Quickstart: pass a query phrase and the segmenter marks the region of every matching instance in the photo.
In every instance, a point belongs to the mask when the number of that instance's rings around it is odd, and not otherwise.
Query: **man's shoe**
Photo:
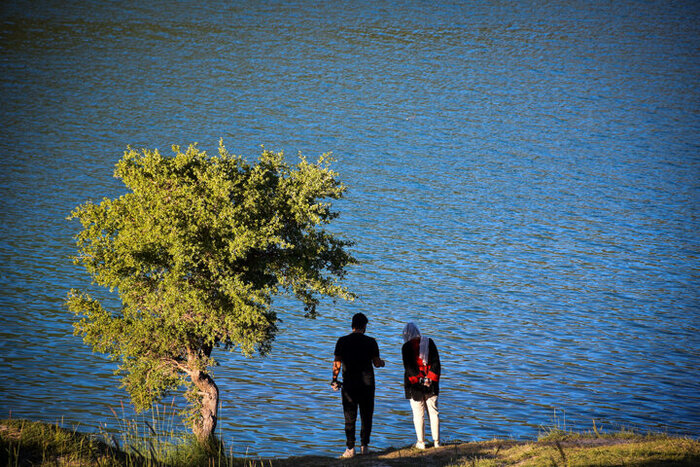
[[[361,453],[362,455],[366,455],[370,453],[370,451],[369,446],[364,445],[362,446],[361,447]]]
[[[425,444],[424,442],[417,442],[415,445],[416,448],[420,450],[422,450],[426,449]]]
[[[342,453],[341,458],[351,458],[355,456],[355,449],[353,448],[347,448],[343,454]]]

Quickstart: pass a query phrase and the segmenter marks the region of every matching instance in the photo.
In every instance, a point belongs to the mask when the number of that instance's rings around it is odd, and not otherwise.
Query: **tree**
[[[228,153],[220,141],[218,157],[211,157],[192,144],[184,153],[175,145],[173,158],[161,156],[158,151],[127,149],[114,171],[130,191],[116,199],[104,199],[98,204],[87,202],[76,208],[68,219],[79,219],[83,228],[76,236],[78,254],[73,261],[84,266],[96,284],[117,292],[122,306],[110,311],[86,292],[71,289],[66,305],[76,314],[75,332],[97,352],[105,353],[120,361],[117,371],[137,411],[144,411],[173,391],[185,387],[194,434],[202,443],[211,439],[216,428],[219,391],[208,369],[217,363],[211,356],[214,348],[237,349],[247,356],[268,353],[277,330],[277,316],[272,306],[273,297],[284,293],[300,299],[308,317],[314,317],[321,295],[352,300],[353,295],[340,284],[347,266],[356,262],[346,249],[352,244],[323,229],[337,216],[328,200],[341,199],[346,188],[330,168],[331,159],[325,154],[312,164],[299,154],[299,162],[293,167],[286,162],[284,154],[265,150],[254,164]]]

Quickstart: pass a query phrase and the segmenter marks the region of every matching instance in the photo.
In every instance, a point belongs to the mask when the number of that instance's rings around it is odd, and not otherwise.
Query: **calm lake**
[[[170,151],[170,146],[194,143],[214,154],[221,137],[229,151],[253,159],[265,148],[312,157],[331,150],[349,195],[334,206],[342,214],[331,229],[356,242],[353,251],[361,263],[352,269],[345,284],[361,297],[353,303],[323,303],[318,320],[305,320],[300,304],[282,299],[275,304],[283,320],[271,356],[247,359],[236,353],[219,353],[215,377],[223,395],[219,432],[238,456],[339,455],[345,447],[340,396],[329,389],[335,339],[350,331],[351,314],[362,310],[369,318],[368,334],[376,338],[388,367],[377,371],[378,390],[372,445],[379,449],[415,442],[410,410],[402,391],[401,329],[411,319],[438,344],[444,370],[440,403],[444,441],[489,439],[494,436],[536,437],[542,427],[629,429],[700,435],[700,3],[691,1],[495,2],[359,1],[297,2],[8,0],[0,8],[0,416],[76,424],[86,430],[119,429],[112,410],[128,418],[135,416],[107,355],[93,354],[72,331],[73,317],[63,304],[70,287],[89,287],[89,276],[70,261],[79,224],[65,219],[83,201],[120,196],[125,188],[111,174],[127,145]]]

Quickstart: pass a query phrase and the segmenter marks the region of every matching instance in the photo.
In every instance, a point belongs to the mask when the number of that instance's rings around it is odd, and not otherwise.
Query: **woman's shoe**
[[[425,444],[424,442],[417,442],[415,445],[416,448],[420,450],[424,450],[426,449]]]

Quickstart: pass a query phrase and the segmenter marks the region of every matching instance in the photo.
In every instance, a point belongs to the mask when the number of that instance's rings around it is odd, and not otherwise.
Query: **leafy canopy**
[[[313,164],[300,155],[297,165],[288,165],[282,152],[264,151],[254,164],[228,153],[220,141],[218,157],[211,157],[191,144],[184,153],[174,145],[174,157],[164,157],[157,151],[128,149],[116,166],[115,173],[130,191],[116,199],[104,199],[98,204],[88,202],[75,209],[70,217],[79,219],[84,229],[75,237],[79,253],[74,262],[83,265],[96,283],[118,293],[122,307],[109,311],[88,294],[74,289],[69,294],[67,306],[81,318],[74,328],[94,350],[121,360],[119,372],[125,374],[124,383],[137,409],[146,409],[172,389],[187,383],[186,375],[195,370],[204,371],[216,362],[210,358],[212,347],[237,348],[245,355],[268,352],[277,329],[277,316],[271,305],[274,295],[291,294],[303,302],[307,316],[315,317],[320,295],[350,299],[354,298],[340,283],[347,265],[356,262],[345,249],[351,244],[325,231],[322,227],[336,217],[328,200],[340,199],[346,189],[329,166],[331,159],[325,153]]]

